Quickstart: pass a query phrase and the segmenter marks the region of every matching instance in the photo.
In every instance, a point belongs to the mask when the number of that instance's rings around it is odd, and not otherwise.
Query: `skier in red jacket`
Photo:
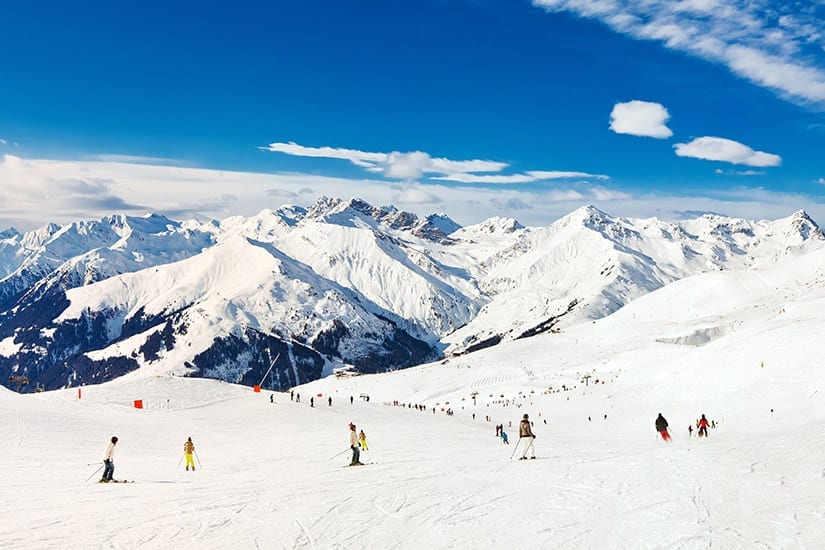
[[[704,414],[702,414],[699,423],[698,436],[700,437],[704,436],[705,438],[708,435],[707,430],[709,424]]]

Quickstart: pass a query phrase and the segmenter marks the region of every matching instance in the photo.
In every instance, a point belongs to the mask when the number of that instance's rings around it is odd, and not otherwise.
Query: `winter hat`
[[[116,436],[114,436],[111,438],[111,442],[113,443],[117,443],[118,439]]]
[[[523,416],[524,419],[527,419],[528,418],[528,414],[525,413]]]

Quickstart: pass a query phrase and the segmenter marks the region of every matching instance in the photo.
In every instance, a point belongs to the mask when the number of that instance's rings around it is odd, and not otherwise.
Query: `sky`
[[[359,197],[379,206],[389,204],[424,215],[443,211],[465,226],[492,216],[514,217],[526,225],[545,225],[588,202],[618,216],[677,218],[702,210],[753,219],[784,217],[802,208],[825,224],[825,3],[752,0],[480,0],[241,2],[148,2],[17,3],[3,7],[0,30],[0,228],[30,229],[48,222],[62,223],[122,212],[135,215],[153,211],[180,218],[218,219],[288,204],[309,205],[320,196]]]

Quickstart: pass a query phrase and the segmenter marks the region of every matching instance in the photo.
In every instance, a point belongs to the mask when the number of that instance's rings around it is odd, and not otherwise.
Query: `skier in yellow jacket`
[[[361,448],[365,451],[368,450],[368,446],[365,433],[362,428],[359,434],[359,440]]]
[[[184,444],[184,453],[186,461],[186,470],[188,471],[191,464],[191,466],[193,471],[195,471],[195,464],[193,454],[195,449],[191,437],[188,437],[187,441]]]

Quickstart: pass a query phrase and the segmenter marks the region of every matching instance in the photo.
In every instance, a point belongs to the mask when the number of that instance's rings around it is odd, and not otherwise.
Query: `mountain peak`
[[[825,238],[821,229],[805,210],[798,210],[789,217],[776,221],[777,225],[784,226],[784,233],[791,238],[800,237],[803,241],[811,239],[822,240]]]
[[[0,232],[0,239],[8,239],[20,236],[20,232],[13,227],[9,227],[9,228]]]
[[[594,230],[601,231],[605,226],[614,222],[614,219],[608,214],[602,211],[591,204],[587,204],[571,212],[559,220],[564,225],[584,226]]]
[[[426,222],[432,226],[442,231],[445,235],[449,235],[462,227],[443,212],[437,214],[432,214],[426,217]]]
[[[436,216],[437,224],[429,218],[421,221],[416,214],[400,210],[393,205],[376,207],[359,198],[352,198],[345,200],[323,196],[307,211],[306,218],[328,223],[350,226],[356,225],[358,219],[363,224],[373,227],[380,225],[396,230],[408,231],[419,237],[433,241],[440,242],[448,239],[447,235],[455,230],[460,226],[444,215]]]

